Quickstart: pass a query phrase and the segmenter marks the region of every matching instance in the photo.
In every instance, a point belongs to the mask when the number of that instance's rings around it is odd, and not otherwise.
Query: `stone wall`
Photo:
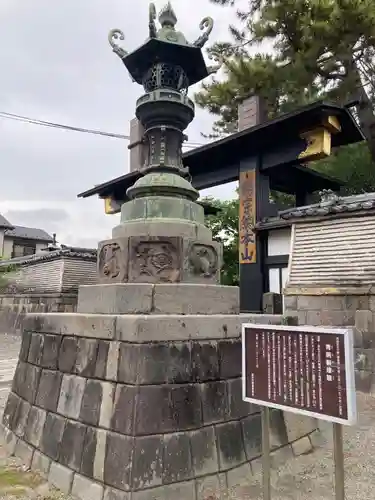
[[[356,310],[371,310],[375,312],[375,295],[357,294],[351,293],[347,293],[327,295],[313,295],[297,294],[289,295],[287,289],[284,298],[284,304],[285,314],[297,316],[300,325],[306,324],[314,326],[354,326],[355,322]]]
[[[75,312],[77,305],[77,292],[73,293],[49,293],[45,294],[41,293],[9,294],[0,294],[0,333],[15,334],[19,334],[22,330],[23,321],[26,314],[31,313],[66,312]]]
[[[236,499],[236,486],[241,482],[243,486],[260,467],[261,443],[260,407],[242,402],[240,323],[247,322],[280,324],[286,320],[282,316],[246,315],[148,315],[42,314],[26,318],[19,361],[12,388],[3,417],[3,432],[8,451],[21,457],[25,464],[43,472],[55,486],[84,500],[142,500],[163,499],[200,500],[228,498],[229,490]],[[273,462],[284,461],[292,455],[311,452],[317,421],[274,410],[271,415]]]

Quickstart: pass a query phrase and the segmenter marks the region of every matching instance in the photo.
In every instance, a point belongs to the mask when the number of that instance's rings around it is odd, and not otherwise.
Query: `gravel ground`
[[[272,473],[272,500],[334,500],[333,478],[334,466],[332,456],[332,434],[330,425],[322,423],[322,431],[326,439],[322,447],[316,449],[314,453],[289,460],[285,465]],[[357,427],[344,427],[345,479],[346,490],[345,495],[345,500],[374,500],[375,494],[375,397],[362,394],[358,394],[357,403],[360,416]],[[261,478],[252,477],[249,483],[236,489],[234,499],[243,500],[262,500]]]
[[[272,500],[334,500],[333,479],[332,438],[331,425],[323,422],[321,427],[324,438],[319,447],[311,454],[288,460],[285,464],[272,472]],[[344,439],[346,486],[346,500],[371,500],[375,498],[375,396],[359,394],[357,400],[359,419],[357,426],[344,428]],[[24,470],[21,463],[16,459],[7,458],[0,445],[0,500],[28,500],[32,499],[45,500],[71,500],[48,486],[41,478]],[[0,417],[6,401],[15,364],[12,360],[17,359],[20,341],[19,337],[1,336],[0,347]],[[262,500],[261,475],[247,477],[230,495],[231,500]],[[211,497],[204,500],[217,500]]]

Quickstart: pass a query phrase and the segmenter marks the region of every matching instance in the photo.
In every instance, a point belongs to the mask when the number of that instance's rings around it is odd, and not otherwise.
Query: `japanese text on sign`
[[[304,327],[293,327],[265,325],[243,325],[243,367],[244,397],[246,401],[305,414],[339,423],[351,424],[355,419],[355,390],[352,334],[350,330]]]
[[[239,194],[240,198],[239,223],[239,259],[241,264],[256,262],[256,241],[253,229],[256,218],[256,209],[255,198],[256,194],[255,189],[256,185],[255,180],[255,170],[245,172],[241,172],[239,178]]]

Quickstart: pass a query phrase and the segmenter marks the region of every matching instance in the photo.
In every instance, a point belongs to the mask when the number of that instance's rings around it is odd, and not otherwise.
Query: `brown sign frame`
[[[303,326],[269,325],[255,324],[242,324],[242,366],[243,400],[247,402],[291,412],[335,423],[347,425],[354,425],[357,419],[353,337],[353,330],[348,328],[342,328]],[[336,368],[337,375],[343,376],[344,380],[340,389],[336,393],[341,401],[342,417],[330,414],[323,408],[318,408],[317,411],[301,408],[303,401],[299,404],[299,397],[294,400],[292,394],[295,389],[296,383],[290,393],[289,404],[284,404],[257,395],[264,394],[264,379],[266,378],[267,397],[270,393],[270,385],[274,388],[277,384],[279,392],[282,384],[275,381],[282,378],[280,366],[282,362],[277,361],[277,355],[282,352],[279,348],[281,341],[277,344],[273,343],[272,358],[269,362],[271,350],[267,349],[267,355],[264,355],[265,345],[269,345],[270,335],[273,335],[272,342],[277,342],[273,339],[284,339],[287,333],[289,338],[289,353],[292,352],[292,358],[287,362],[291,365],[291,359],[305,359],[305,353],[313,355],[315,347],[313,339],[325,342],[326,350],[329,343],[327,336],[334,336],[337,348],[334,352],[343,354],[344,362],[340,361],[340,366],[345,368],[337,371],[337,363],[332,363]],[[323,406],[323,389],[328,386],[329,381],[327,367],[325,373],[327,380],[324,384],[322,380],[322,353],[320,349],[319,387],[320,393],[318,397],[320,402]],[[268,336],[265,344],[262,336],[262,346],[255,350],[258,354],[254,355],[254,338],[260,339],[259,334]],[[288,399],[285,383],[283,397],[280,392],[275,397],[276,389],[270,399]],[[305,348],[302,340],[299,344],[290,342],[290,338],[301,338],[305,338]],[[257,393],[255,387],[257,375],[262,385]],[[299,362],[297,373],[301,366],[306,367],[312,365]],[[286,358],[284,349],[282,354],[284,368]],[[267,362],[267,372],[264,378],[264,366]],[[288,388],[290,385],[290,371],[288,371]],[[262,352],[262,358],[259,362],[259,352]],[[300,392],[307,395],[308,389]],[[293,382],[298,380],[293,374]],[[317,379],[315,373],[314,384]],[[314,369],[309,368],[309,373]],[[268,367],[272,364],[272,370]],[[279,373],[276,373],[276,365]],[[296,386],[301,387],[300,382]],[[253,393],[254,397],[248,395]],[[310,342],[314,349],[310,347]],[[252,362],[252,367],[248,366]]]

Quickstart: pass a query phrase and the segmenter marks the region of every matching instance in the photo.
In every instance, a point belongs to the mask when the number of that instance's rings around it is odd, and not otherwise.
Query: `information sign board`
[[[353,335],[350,329],[325,328],[306,326],[295,327],[290,326],[245,324],[242,329],[243,391],[243,399],[252,403],[302,414],[336,423],[351,425],[356,422],[356,404],[354,370]]]

